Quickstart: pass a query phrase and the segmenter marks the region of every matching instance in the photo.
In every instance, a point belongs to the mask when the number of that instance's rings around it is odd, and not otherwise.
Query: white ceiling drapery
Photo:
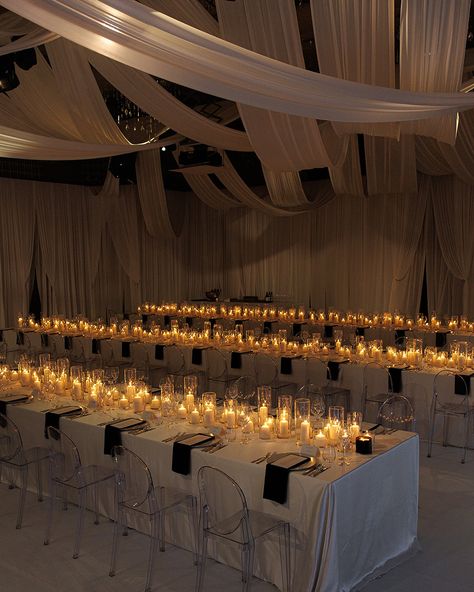
[[[144,71],[205,92],[258,107],[291,114],[335,121],[387,122],[417,120],[468,109],[474,107],[474,97],[460,93],[416,93],[361,84],[336,79],[288,65],[244,49],[193,28],[133,1],[115,0],[37,0],[0,0],[0,4],[35,23],[90,49]]]

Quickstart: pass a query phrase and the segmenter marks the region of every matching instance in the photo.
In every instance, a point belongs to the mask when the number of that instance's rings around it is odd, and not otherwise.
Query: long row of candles
[[[323,359],[342,358],[351,361],[367,362],[374,361],[385,364],[394,365],[402,364],[419,368],[423,367],[459,369],[474,368],[474,346],[465,341],[451,342],[449,352],[430,346],[423,348],[422,338],[406,338],[403,348],[389,346],[385,348],[382,340],[378,339],[367,341],[362,337],[356,337],[355,345],[348,345],[343,343],[343,333],[341,329],[334,329],[334,348],[321,339],[320,333],[307,334],[304,339],[294,340],[288,339],[286,329],[279,330],[278,333],[257,335],[255,330],[249,329],[244,332],[243,325],[239,323],[234,330],[224,330],[222,324],[215,323],[212,327],[210,321],[205,321],[203,331],[198,331],[180,327],[176,319],[172,320],[171,329],[161,330],[160,325],[154,325],[148,330],[144,329],[140,320],[131,325],[129,321],[122,322],[119,328],[114,324],[109,327],[95,324],[82,320],[76,322],[54,318],[44,318],[39,326],[29,328],[41,332],[55,331],[67,335],[84,335],[92,338],[115,337],[119,339],[131,339],[150,343],[173,344],[181,344],[191,346],[203,346],[226,347],[236,351],[249,350],[277,355],[310,356],[314,355]]]
[[[137,379],[136,368],[125,368],[123,383],[117,383],[115,377],[106,376],[103,369],[84,371],[81,366],[69,366],[67,358],[52,362],[46,354],[42,354],[39,365],[33,365],[24,355],[16,369],[0,365],[0,387],[13,387],[19,384],[24,387],[31,387],[44,397],[68,397],[85,405],[93,411],[101,408],[129,410],[139,414],[147,413],[154,418],[168,418],[187,421],[193,425],[202,425],[219,433],[229,433],[240,428],[243,439],[249,439],[254,433],[264,440],[275,438],[286,439],[295,438],[300,445],[335,446],[341,438],[348,437],[352,443],[361,433],[362,416],[359,412],[349,413],[344,417],[344,407],[330,407],[327,421],[323,422],[320,417],[316,417],[316,424],[311,415],[311,399],[302,397],[293,399],[292,395],[279,395],[275,417],[272,413],[272,391],[270,386],[258,387],[252,404],[248,393],[244,396],[235,385],[229,389],[223,403],[218,406],[216,392],[198,393],[198,379],[195,375],[184,376],[184,390],[175,390],[173,383],[169,381],[164,382],[158,392],[150,392],[146,384]]]
[[[166,303],[159,305],[146,302],[138,308],[138,315],[150,315],[184,317],[194,317],[208,319],[214,319],[218,318],[227,319],[264,321],[269,320],[280,320],[284,322],[303,322],[313,324],[326,324],[364,326],[377,326],[427,330],[437,330],[443,328],[453,331],[474,332],[474,322],[463,316],[453,316],[441,319],[433,311],[428,318],[422,314],[418,314],[416,318],[397,312],[372,313],[332,310],[327,311],[307,309],[303,306],[296,306],[254,305],[228,304],[224,303],[214,304]]]

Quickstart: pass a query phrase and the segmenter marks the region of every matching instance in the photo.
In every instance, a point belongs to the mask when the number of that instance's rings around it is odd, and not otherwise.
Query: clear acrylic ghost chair
[[[286,392],[294,392],[295,385],[285,381],[279,378],[281,358],[259,352],[253,355],[254,369],[254,375],[257,386],[271,386],[272,390],[272,404],[276,405],[278,395],[283,391]]]
[[[6,469],[11,489],[15,486],[16,477],[19,476],[20,482],[20,496],[17,517],[16,528],[21,529],[28,483],[28,474],[30,465],[35,465],[36,472],[37,490],[38,501],[42,501],[42,483],[41,462],[48,460],[49,452],[46,448],[36,447],[25,449],[23,446],[21,435],[17,427],[13,421],[4,415],[0,413],[0,477],[2,469]]]
[[[362,409],[363,417],[369,421],[369,408],[373,409],[376,408],[377,416],[382,405],[393,393],[392,378],[388,369],[377,362],[370,362],[363,368],[363,392]]]
[[[394,430],[415,431],[415,419],[413,406],[409,399],[403,395],[394,394],[389,396],[382,404],[378,413],[377,422],[381,424],[383,427]]]
[[[448,446],[448,422],[450,417],[457,417],[463,419],[464,423],[464,443],[461,463],[465,463],[466,454],[469,441],[469,431],[471,416],[474,415],[474,402],[470,390],[468,382],[471,378],[465,378],[460,375],[455,376],[455,373],[449,370],[441,370],[435,377],[433,385],[433,393],[430,414],[429,443],[427,456],[431,458],[432,447],[435,427],[436,415],[441,415],[443,418],[443,446]],[[455,394],[455,381],[457,377],[460,394]]]
[[[198,481],[200,500],[199,550],[196,592],[204,590],[204,580],[207,556],[208,539],[235,544],[241,552],[243,592],[249,592],[253,572],[255,543],[268,536],[278,535],[282,570],[283,592],[290,592],[291,567],[290,562],[290,527],[289,523],[265,513],[249,509],[243,492],[239,485],[229,476],[221,470],[208,466],[202,466],[198,472]]]
[[[117,493],[116,523],[114,529],[111,564],[109,576],[115,576],[117,559],[121,530],[125,534],[127,530],[127,517],[131,516],[144,518],[149,522],[151,535],[145,588],[145,592],[149,592],[152,587],[151,583],[155,558],[158,547],[161,551],[165,551],[164,523],[165,515],[173,511],[178,511],[184,507],[188,510],[191,543],[196,561],[196,545],[197,509],[196,498],[189,493],[175,488],[155,486],[149,469],[145,462],[136,454],[122,446],[115,446],[112,451],[113,458],[116,465]]]
[[[54,508],[58,490],[62,490],[62,498],[66,508],[67,504],[68,493],[75,492],[78,496],[79,512],[74,540],[73,553],[73,558],[78,559],[84,523],[84,517],[87,499],[87,492],[90,490],[95,517],[95,524],[99,524],[98,500],[97,489],[101,486],[109,485],[113,488],[115,481],[115,473],[109,469],[96,465],[83,465],[77,447],[69,437],[61,431],[51,426],[47,429],[50,447],[49,481],[50,487],[50,501],[44,545],[48,545],[50,541]]]
[[[227,357],[223,352],[216,348],[210,348],[205,351],[206,363],[207,388],[221,392],[227,388],[231,383],[235,381],[235,377],[229,376],[229,371]]]

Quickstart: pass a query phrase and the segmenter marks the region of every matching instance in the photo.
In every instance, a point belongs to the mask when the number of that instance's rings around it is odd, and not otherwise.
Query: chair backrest
[[[363,374],[363,391],[365,397],[376,394],[386,394],[387,398],[393,390],[392,378],[388,369],[377,362],[370,362],[364,367]]]
[[[223,352],[216,348],[210,348],[205,350],[206,360],[206,372],[209,379],[221,379],[227,377],[228,368],[227,359]]]
[[[14,458],[17,459],[23,455],[23,446],[20,433],[15,423],[5,415],[0,414],[0,460],[8,461]]]
[[[438,372],[435,377],[433,383],[433,396],[438,399],[438,404],[442,405],[449,402],[454,411],[453,404],[459,406],[460,412],[469,406],[470,388],[470,378],[465,377],[448,369],[443,369]]]
[[[119,503],[132,509],[153,513],[158,509],[159,500],[156,500],[152,476],[146,463],[137,454],[122,446],[114,446],[112,450],[112,455],[117,471],[117,483],[118,487]]]
[[[307,362],[307,367],[306,378],[309,383],[320,387],[328,385],[328,371],[327,364],[318,358],[310,358]]]
[[[185,364],[185,359],[184,354],[181,348],[177,345],[167,345],[165,349],[165,353],[168,371],[171,374],[175,374],[180,372],[184,370]]]
[[[404,395],[390,395],[382,404],[379,411],[377,420],[383,427],[400,429],[408,431],[414,431],[415,423],[414,411],[413,406],[409,400]]]
[[[248,542],[251,537],[247,504],[245,496],[239,485],[228,475],[219,469],[208,466],[204,466],[199,469],[197,477],[198,481],[201,516],[203,527],[223,537],[242,542]]]
[[[68,482],[75,478],[81,481],[81,470],[82,466],[79,452],[74,442],[64,433],[55,427],[49,426],[47,432],[49,440],[50,453],[50,469],[52,478],[60,482]]]
[[[278,376],[279,368],[279,359],[263,353],[257,352],[253,358],[254,364],[254,373],[256,382],[258,386],[265,385],[273,385]]]
[[[254,377],[251,376],[243,375],[233,382],[231,386],[235,389],[238,394],[238,398],[257,405],[257,385]]]

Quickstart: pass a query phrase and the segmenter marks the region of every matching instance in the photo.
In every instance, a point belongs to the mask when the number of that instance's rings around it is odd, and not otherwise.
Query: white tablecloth
[[[162,426],[140,435],[123,434],[123,444],[141,456],[149,466],[156,484],[178,486],[196,493],[196,474],[199,467],[206,464],[220,468],[236,479],[244,491],[250,508],[267,512],[292,523],[296,542],[293,565],[295,577],[291,592],[342,592],[351,590],[364,581],[381,573],[416,550],[418,503],[418,436],[405,432],[397,432],[389,436],[377,436],[374,456],[352,455],[352,464],[347,468],[334,466],[314,479],[298,473],[292,473],[289,480],[288,503],[281,505],[262,498],[265,467],[249,461],[269,451],[296,450],[295,443],[281,440],[267,441],[255,440],[246,445],[235,442],[213,455],[197,450],[192,450],[192,475],[182,476],[171,472],[172,445],[161,441],[167,436],[192,427],[184,422],[180,425]],[[96,425],[108,418],[103,412],[97,412],[79,419],[61,419],[61,428],[77,443],[84,463],[111,465],[111,459],[103,454],[104,428]],[[8,406],[8,414],[18,425],[22,433],[25,446],[44,445],[44,415],[41,411],[51,406],[47,401],[35,401],[28,405]],[[267,544],[264,553],[257,547],[254,574],[281,587],[280,562],[277,544]],[[174,543],[189,547],[187,524],[182,523],[168,527],[168,538]],[[233,550],[215,551],[217,559],[238,567],[240,558]],[[101,503],[103,513],[111,515],[112,491]]]

